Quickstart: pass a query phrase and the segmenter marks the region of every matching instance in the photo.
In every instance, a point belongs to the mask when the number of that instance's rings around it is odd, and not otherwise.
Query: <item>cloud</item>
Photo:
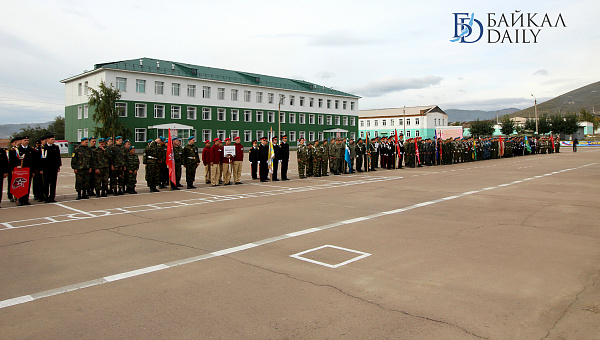
[[[541,69],[537,70],[537,71],[533,73],[533,76],[548,76],[549,74],[549,72],[545,69]]]
[[[436,76],[425,76],[420,78],[408,78],[386,77],[371,82],[360,88],[356,88],[352,90],[352,93],[356,93],[364,97],[379,97],[390,93],[413,89],[421,89],[440,84],[443,78]]]
[[[331,72],[325,71],[321,71],[314,75],[318,78],[325,79],[329,79],[335,77],[335,74]]]
[[[337,47],[341,47],[361,45],[368,45],[373,44],[378,42],[378,40],[369,38],[360,37],[350,34],[345,31],[336,31],[325,34],[311,37],[309,41],[309,45],[316,46]]]

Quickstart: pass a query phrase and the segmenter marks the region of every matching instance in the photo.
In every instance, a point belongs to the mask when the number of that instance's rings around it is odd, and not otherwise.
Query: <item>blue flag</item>
[[[346,142],[345,153],[345,160],[348,164],[350,171],[353,171],[351,163],[350,148],[349,150],[348,142]]]

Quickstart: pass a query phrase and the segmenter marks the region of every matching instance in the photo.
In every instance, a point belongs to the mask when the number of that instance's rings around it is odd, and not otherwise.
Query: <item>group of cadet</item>
[[[54,144],[56,135],[50,134],[44,136],[36,142],[35,147],[29,146],[30,140],[28,136],[17,137],[12,139],[8,150],[0,148],[0,204],[2,197],[4,178],[7,178],[7,196],[11,202],[17,202],[17,206],[30,205],[29,198],[31,189],[33,189],[34,200],[39,202],[50,203],[55,202],[56,188],[58,173],[62,164],[60,153],[60,148]],[[19,185],[24,186],[26,190],[26,194],[17,199],[12,194],[11,189],[13,170],[21,168],[29,168],[29,179],[27,188],[25,181],[20,181]]]
[[[125,193],[136,194],[137,173],[139,169],[139,159],[135,152],[135,148],[128,140],[124,141],[121,136],[117,136],[113,141],[112,137],[106,138],[82,138],[79,145],[75,149],[71,161],[71,166],[76,176],[75,187],[77,194],[77,200],[87,199],[91,196],[102,197],[107,197],[108,194],[121,195]]]

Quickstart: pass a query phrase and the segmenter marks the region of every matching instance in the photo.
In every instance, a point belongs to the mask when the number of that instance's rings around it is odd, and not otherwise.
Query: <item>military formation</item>
[[[446,165],[491,159],[560,152],[560,142],[558,137],[534,137],[518,136],[505,138],[501,137],[432,139],[412,138],[405,141],[402,134],[395,136],[358,140],[339,138],[312,141],[308,143],[301,137],[297,142],[298,178],[316,177],[347,174],[385,169],[397,169],[439,165]],[[187,189],[193,189],[198,167],[203,163],[205,174],[205,183],[214,186],[234,184],[241,184],[242,165],[244,160],[244,147],[236,136],[232,145],[230,138],[206,140],[201,151],[195,144],[195,137],[191,136],[182,148],[180,138],[172,138],[172,150],[175,179],[170,179],[168,163],[168,140],[163,137],[148,141],[142,155],[142,162],[145,167],[145,181],[151,192],[157,192],[161,189],[180,190],[184,167]],[[77,200],[110,195],[136,194],[137,174],[140,168],[140,160],[133,145],[118,135],[114,140],[110,138],[82,138],[72,154],[71,165],[76,177],[75,185]],[[57,175],[62,165],[59,148],[54,143],[54,135],[47,135],[32,148],[27,137],[13,139],[9,150],[2,149],[0,153],[0,174],[10,182],[14,168],[26,167],[31,169],[30,178],[35,200],[48,203],[55,201]],[[248,153],[252,179],[263,182],[287,180],[290,149],[285,134],[279,143],[276,136],[270,142],[266,137],[253,141]],[[28,194],[18,199],[18,205],[30,205]],[[17,202],[8,189],[8,198],[13,202]]]

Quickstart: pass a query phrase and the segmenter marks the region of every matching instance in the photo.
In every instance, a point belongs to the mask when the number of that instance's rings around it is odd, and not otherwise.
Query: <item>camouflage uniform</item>
[[[97,147],[93,155],[94,180],[95,184],[96,196],[98,197],[100,196],[105,197],[107,196],[109,171],[110,161],[109,153],[108,149],[99,147]]]
[[[328,176],[329,159],[330,159],[329,149],[329,145],[325,143],[328,141],[325,139],[322,146],[323,154],[323,155],[321,163],[321,176]]]
[[[175,163],[176,185],[177,187],[181,186],[180,182],[182,173],[183,157],[183,148],[179,145],[173,145],[173,154]]]
[[[195,180],[196,172],[197,167],[200,161],[198,152],[198,148],[194,144],[190,145],[189,144],[184,147],[182,156],[183,158],[183,163],[186,167],[186,180],[188,188],[192,187]]]
[[[159,191],[155,188],[159,185],[160,179],[159,158],[161,154],[161,146],[154,141],[153,140],[146,149],[146,154],[147,162],[145,178],[148,186],[152,192]]]
[[[137,182],[137,172],[139,169],[140,162],[139,157],[135,154],[128,153],[126,161],[127,171],[127,192],[131,194],[136,194],[135,189]]]
[[[307,149],[307,162],[306,160],[307,168],[307,177],[309,177],[313,176],[313,164],[314,150],[313,143],[309,143]]]
[[[322,166],[322,162],[324,155],[323,146],[319,145],[317,140],[315,143],[312,162],[313,176],[316,177],[321,177]]]
[[[306,178],[306,177],[308,150],[307,146],[303,144],[299,144],[298,147],[297,153],[298,169],[299,177],[302,178]]]
[[[112,172],[111,179],[111,188],[115,195],[122,194],[124,190],[125,181],[124,174],[125,169],[126,151],[124,145],[114,145],[111,149],[111,168]]]
[[[88,198],[87,191],[86,191],[89,185],[90,177],[90,170],[92,167],[92,155],[91,150],[88,146],[81,145],[76,148],[73,156],[71,160],[71,165],[72,169],[77,170],[76,177],[76,182],[75,187],[78,194],[77,199],[84,198]]]
[[[332,139],[331,143],[328,145],[329,165],[331,174],[332,173],[337,173],[336,162],[336,157],[335,148],[336,142],[335,144],[335,139]]]

